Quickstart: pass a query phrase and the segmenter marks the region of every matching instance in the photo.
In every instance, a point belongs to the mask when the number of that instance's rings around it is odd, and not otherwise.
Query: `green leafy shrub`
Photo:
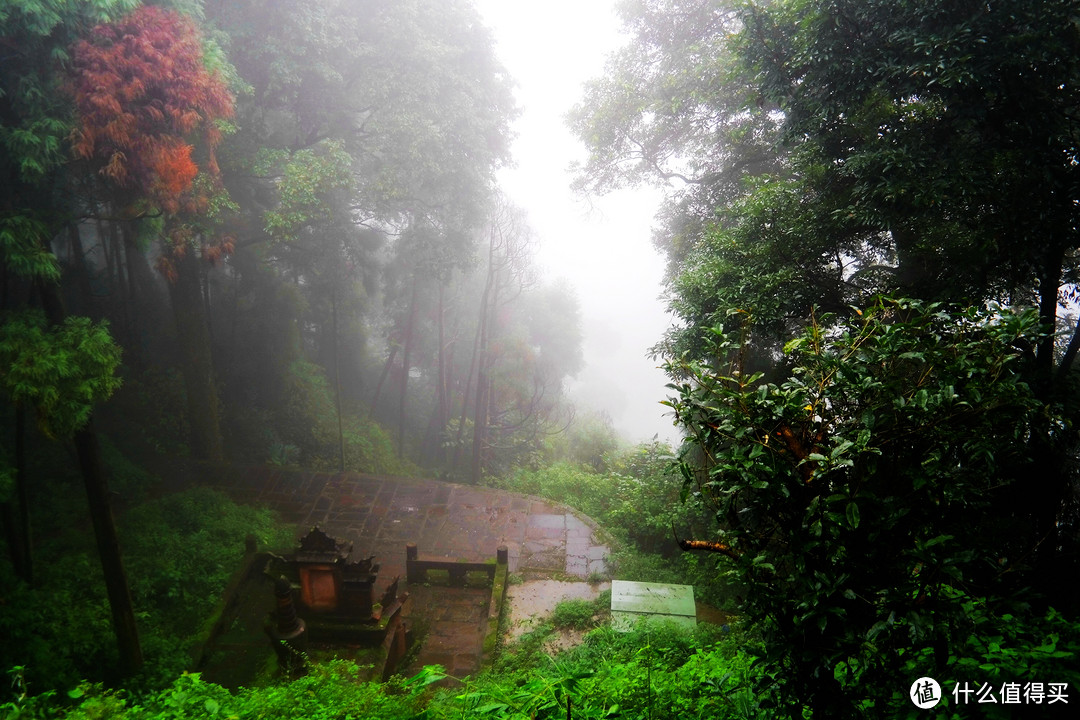
[[[188,665],[190,647],[217,604],[232,573],[238,570],[246,536],[253,533],[262,547],[279,548],[292,545],[292,530],[278,523],[270,511],[238,505],[220,493],[203,488],[196,488],[132,507],[119,522],[125,562],[147,664],[141,676],[131,681],[133,687],[160,688]],[[31,693],[74,687],[81,679],[115,680],[102,675],[104,669],[117,666],[115,646],[105,588],[93,540],[85,525],[83,500],[71,485],[63,485],[50,507],[53,514],[35,525],[51,531],[40,542],[37,581],[33,588],[12,578],[10,564],[0,562],[0,636],[0,661],[6,667],[21,666]],[[135,465],[125,471],[139,476]]]
[[[582,630],[586,629],[594,624],[593,619],[597,611],[596,605],[592,601],[574,598],[562,601],[554,607],[551,618],[552,624],[559,629],[569,629]]]
[[[266,718],[305,720],[343,720],[347,718],[363,718],[371,720],[403,720],[417,718],[424,688],[441,675],[429,669],[408,681],[398,680],[385,684],[360,681],[361,671],[355,664],[343,660],[313,665],[308,675],[295,681],[259,688],[244,688],[233,694],[216,684],[204,682],[198,674],[183,673],[162,691],[133,700],[125,694],[104,690],[101,685],[83,684],[67,694],[74,703],[66,706],[53,694],[22,698],[0,706],[4,719],[66,718],[72,720],[190,720],[232,718],[239,720]]]
[[[672,360],[667,367],[679,396],[672,404],[689,434],[680,465],[687,487],[707,494],[716,505],[727,564],[746,590],[745,612],[763,629],[762,697],[769,697],[778,716],[800,716],[806,706],[824,717],[893,716],[896,680],[916,653],[934,670],[967,666],[1008,645],[998,641],[1012,633],[1017,640],[1041,622],[1013,598],[1025,598],[1032,569],[1028,562],[1043,539],[1032,535],[1029,517],[1017,512],[1018,490],[1033,476],[1034,436],[1065,424],[1054,419],[1054,409],[1038,401],[1025,381],[1023,348],[1035,345],[1039,337],[1037,314],[947,307],[905,300],[883,300],[846,320],[823,318],[786,346],[793,367],[787,379],[777,383],[742,373],[739,361],[743,335],[712,328],[712,361]],[[730,368],[714,359],[731,357]]]
[[[237,504],[218,491],[197,487],[157,499],[132,509],[123,519],[121,540],[128,559],[128,570],[133,598],[138,606],[160,612],[158,623],[173,632],[184,633],[200,626],[219,599],[220,593],[243,556],[245,537],[252,533],[261,547],[284,548],[292,544],[292,530],[279,526],[270,510]]]
[[[672,625],[646,625],[624,634],[603,626],[587,634],[580,645],[550,658],[542,649],[552,630],[549,625],[524,636],[509,649],[509,659],[501,658],[492,671],[471,679],[464,691],[443,691],[433,699],[427,710],[435,718],[485,717],[500,718],[564,718],[569,700],[572,718],[752,718],[765,717],[758,707],[753,689],[757,676],[750,657],[740,648],[748,639],[741,630],[726,631],[704,626],[694,633]]]

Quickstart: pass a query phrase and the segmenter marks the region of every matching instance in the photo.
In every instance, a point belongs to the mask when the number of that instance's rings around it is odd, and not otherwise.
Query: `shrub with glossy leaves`
[[[1036,313],[954,308],[905,300],[884,300],[846,319],[822,318],[785,347],[793,368],[787,380],[775,383],[740,372],[740,338],[719,327],[706,331],[715,361],[703,362],[676,357],[666,363],[678,396],[670,402],[688,435],[679,464],[686,483],[714,500],[722,528],[714,548],[728,557],[731,574],[746,587],[746,613],[763,628],[767,685],[784,709],[798,715],[806,705],[823,716],[888,715],[897,676],[918,650],[926,675],[953,663],[974,635],[989,633],[991,624],[975,628],[964,603],[983,597],[988,618],[1001,620],[1025,585],[1026,564],[1038,539],[1015,499],[1031,469],[1030,439],[1062,429],[1051,409],[1036,399],[1024,380],[1023,365],[1039,338]]]

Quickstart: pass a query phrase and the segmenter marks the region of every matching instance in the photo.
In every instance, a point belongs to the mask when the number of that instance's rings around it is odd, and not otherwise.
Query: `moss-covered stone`
[[[492,585],[492,589],[487,622],[487,626],[482,646],[481,666],[485,668],[490,667],[494,659],[502,617],[505,610],[506,592],[508,584],[508,567],[506,563],[497,563]]]

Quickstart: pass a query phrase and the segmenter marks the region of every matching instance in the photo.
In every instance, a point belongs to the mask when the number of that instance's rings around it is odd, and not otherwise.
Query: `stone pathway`
[[[267,467],[203,469],[201,484],[220,489],[238,501],[268,506],[278,511],[285,521],[298,525],[298,535],[317,525],[332,536],[354,543],[354,558],[374,555],[381,566],[376,596],[398,575],[405,582],[405,544],[416,542],[420,558],[481,562],[494,558],[498,546],[507,545],[511,572],[536,572],[582,578],[605,572],[608,549],[594,524],[566,507],[537,498],[499,490],[434,481],[347,473],[323,473]],[[481,601],[472,597],[445,604],[446,593],[423,592],[427,588],[408,588],[413,597],[411,613],[427,618],[429,635],[420,656],[419,664],[442,663],[453,676],[462,677],[478,669],[482,634],[471,614]],[[460,613],[449,612],[445,606],[460,607]]]

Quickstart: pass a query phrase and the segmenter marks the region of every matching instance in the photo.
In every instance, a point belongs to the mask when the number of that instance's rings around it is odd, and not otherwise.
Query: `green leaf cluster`
[[[69,317],[61,325],[49,327],[40,311],[27,311],[4,318],[0,326],[0,384],[12,402],[32,409],[36,412],[39,428],[49,437],[68,438],[87,423],[95,404],[111,396],[122,382],[114,374],[120,362],[121,349],[111,338],[106,320],[96,323],[85,317]]]
[[[763,627],[762,667],[782,712],[804,703],[834,718],[866,712],[888,715],[894,684],[914,654],[928,647],[938,670],[987,630],[976,626],[964,603],[983,597],[992,618],[1024,591],[1034,539],[1016,500],[1033,465],[1032,438],[1064,428],[1054,409],[1037,400],[1025,381],[1023,349],[1039,341],[1036,313],[970,309],[886,298],[842,319],[823,317],[786,346],[792,368],[786,381],[769,382],[760,374],[744,375],[738,362],[739,336],[717,328],[706,334],[714,358],[729,358],[729,364],[672,358],[665,369],[678,380],[671,405],[688,435],[678,465],[687,487],[707,495],[716,505],[720,541],[730,548],[729,573],[747,589],[745,612]],[[858,667],[857,679],[836,676],[838,667]]]
[[[236,504],[220,493],[202,487],[138,503],[124,514],[119,530],[134,604],[140,619],[141,639],[148,661],[144,670],[125,685],[130,690],[158,692],[187,667],[228,582],[241,563],[247,535],[254,535],[261,549],[278,550],[292,546],[294,532],[267,510]],[[85,531],[85,500],[73,489],[70,469],[57,462],[58,469],[42,481],[41,492],[58,498],[47,506],[35,505],[33,522],[41,537],[37,548],[40,565],[33,588],[15,580],[7,563],[0,568],[6,601],[0,607],[0,630],[6,641],[0,651],[0,663],[23,665],[25,678],[36,694],[46,689],[66,689],[83,680],[98,682],[108,679],[116,660],[108,605],[92,536]],[[103,444],[103,455],[113,472],[114,485],[127,500],[160,491],[160,482],[119,454],[110,443]]]
[[[297,151],[288,158],[281,170],[281,177],[277,184],[279,199],[277,207],[265,214],[266,231],[273,236],[287,240],[295,237],[303,228],[315,228],[333,219],[334,204],[329,197],[332,193],[345,196],[356,188],[352,172],[353,158],[345,151],[343,142],[330,140],[321,143],[319,147]]]
[[[221,686],[203,681],[198,673],[185,673],[174,680],[170,686],[155,694],[140,698],[104,689],[101,685],[84,684],[67,694],[76,703],[60,716],[73,720],[112,718],[116,720],[196,720],[277,718],[301,720],[343,720],[347,718],[368,718],[372,720],[411,720],[418,717],[418,697],[425,687],[421,678],[412,683],[396,682],[389,686],[359,680],[360,668],[344,660],[314,665],[308,676],[291,682],[260,688],[242,689],[234,695]],[[6,719],[57,717],[57,701],[52,697],[40,696],[0,706]]]
[[[67,145],[74,114],[60,90],[63,79],[57,68],[65,68],[70,60],[70,46],[75,38],[96,24],[113,19],[137,6],[139,0],[89,0],[73,3],[62,0],[14,0],[0,5],[0,26],[5,42],[4,72],[0,74],[0,151],[0,174],[31,186],[45,183],[68,159]]]
[[[44,280],[54,282],[59,280],[60,274],[55,256],[47,250],[42,240],[48,236],[45,224],[28,215],[20,214],[0,215],[0,257],[7,268],[18,276],[29,279],[40,278]]]
[[[566,718],[569,703],[571,717],[589,719],[616,717],[643,718],[763,718],[751,689],[755,673],[748,655],[738,647],[749,638],[742,631],[700,626],[694,634],[674,625],[646,624],[624,634],[603,626],[587,634],[580,645],[556,655],[548,655],[543,648],[553,629],[544,625],[506,649],[493,670],[469,681],[464,692],[444,692],[434,698],[427,709],[433,718],[482,717],[511,719],[540,718]]]

